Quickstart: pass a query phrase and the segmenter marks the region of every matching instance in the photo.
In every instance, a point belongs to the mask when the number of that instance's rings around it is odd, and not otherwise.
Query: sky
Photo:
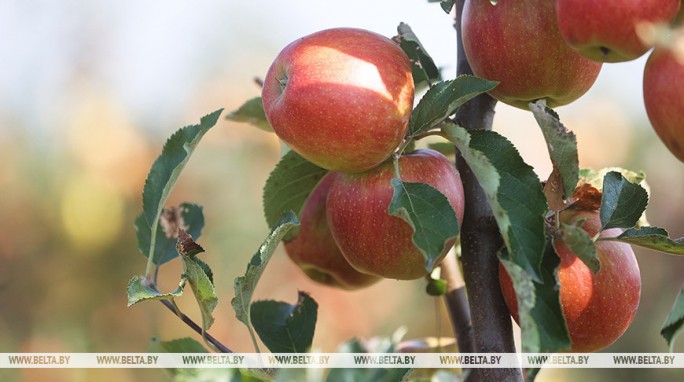
[[[272,58],[290,41],[321,29],[342,26],[365,28],[389,36],[394,35],[399,21],[408,23],[449,79],[455,71],[455,38],[451,15],[445,14],[437,4],[430,4],[426,0],[370,1],[355,0],[336,3],[308,0],[286,1],[120,1],[114,2],[75,0],[60,1],[33,0],[17,2],[1,2],[0,10],[0,113],[21,121],[21,128],[44,137],[52,137],[56,132],[55,123],[68,114],[79,84],[99,89],[115,99],[147,128],[167,131],[170,124],[184,117],[189,104],[201,102],[201,90],[209,83],[225,89],[233,88],[239,94],[252,85],[251,78],[264,75]],[[644,120],[641,98],[641,73],[645,61],[643,57],[630,63],[605,65],[597,82],[586,98],[598,95],[611,98],[620,108]]]

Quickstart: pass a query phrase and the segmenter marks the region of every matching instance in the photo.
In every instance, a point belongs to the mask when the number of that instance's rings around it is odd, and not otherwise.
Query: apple
[[[364,30],[349,28],[337,28],[320,31],[292,42],[280,52],[268,70],[262,89],[262,100],[266,116],[277,136],[303,157],[319,166],[332,171],[361,172],[377,166],[390,156],[404,137],[413,106],[414,86],[410,61],[404,52],[394,41],[378,34]]]
[[[600,270],[596,275],[566,246],[557,239],[553,245],[560,259],[558,273],[561,306],[567,323],[571,341],[569,352],[592,352],[605,348],[617,340],[627,329],[636,313],[639,304],[641,285],[639,267],[630,245],[624,243],[609,241],[596,241],[597,256],[600,262]],[[581,227],[592,237],[598,232],[601,226],[599,214],[595,211],[566,210],[561,213],[561,220],[567,223],[574,223],[586,218]],[[499,265],[499,280],[505,301],[514,318],[518,322],[518,305],[512,282],[504,267]],[[600,237],[612,237],[621,234],[622,229],[607,229],[601,233]]]
[[[300,216],[300,230],[298,235],[292,240],[285,242],[284,247],[289,258],[302,269],[307,276],[318,283],[347,290],[359,289],[370,285],[380,280],[379,277],[361,273],[351,267],[340,251],[329,230],[326,215],[326,200],[332,179],[332,173],[325,176],[312,192],[305,204]]]
[[[499,85],[488,94],[502,102],[522,109],[529,110],[527,103],[546,98],[547,105],[553,108],[571,103],[588,91],[595,81],[603,64],[592,61],[581,55],[566,44],[561,35],[557,24],[554,0],[499,0],[495,6],[488,0],[470,0],[465,3],[462,18],[462,39],[465,52],[474,74],[479,77],[499,81]]]
[[[327,217],[331,232],[347,261],[358,271],[386,278],[408,280],[420,278],[426,274],[425,258],[412,241],[413,230],[409,224],[400,218],[389,214],[388,208],[393,196],[391,181],[395,176],[394,164],[391,160],[370,171],[358,174],[336,173],[327,198]],[[427,183],[444,194],[455,212],[460,223],[463,217],[464,200],[463,187],[460,176],[452,162],[443,155],[433,150],[426,149],[403,155],[398,162],[402,181]],[[450,242],[445,245],[442,258],[455,243]]]
[[[681,0],[638,0],[616,1],[594,0],[556,0],[556,9],[559,28],[563,37],[568,44],[585,56],[595,61],[608,62],[621,62],[636,59],[648,51],[651,47],[638,36],[637,29],[640,23],[664,24],[668,23],[676,16]]]
[[[684,162],[684,54],[678,55],[673,51],[664,47],[657,47],[650,55],[645,65],[643,81],[643,96],[648,117],[654,130],[667,147],[680,161]]]

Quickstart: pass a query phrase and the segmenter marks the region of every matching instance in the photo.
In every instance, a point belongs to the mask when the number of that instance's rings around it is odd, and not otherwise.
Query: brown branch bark
[[[501,294],[498,279],[498,268],[499,264],[496,254],[503,244],[501,236],[485,195],[476,178],[467,164],[461,157],[457,155],[457,166],[463,181],[465,197],[465,212],[461,230],[462,262],[464,278],[466,285],[472,325],[474,351],[484,353],[491,352],[512,353],[516,352],[512,331],[512,326],[508,310]],[[475,98],[459,109],[455,122],[467,129],[491,129],[496,101],[487,94]],[[493,368],[491,369],[472,369],[466,380],[468,382],[503,381],[522,381],[521,369]],[[457,60],[457,75],[472,74],[472,70],[465,55],[461,35],[461,15],[466,0],[456,0]]]

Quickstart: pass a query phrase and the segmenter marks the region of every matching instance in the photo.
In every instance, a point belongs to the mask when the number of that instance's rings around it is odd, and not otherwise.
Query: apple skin
[[[567,352],[593,352],[604,348],[612,344],[626,331],[635,315],[639,304],[641,285],[641,279],[638,264],[630,245],[624,243],[608,241],[600,241],[596,243],[597,255],[601,265],[600,270],[595,276],[590,270],[573,252],[560,241],[555,241],[554,246],[561,261],[558,271],[561,304],[571,339],[571,348]],[[601,225],[598,211],[577,211],[567,210],[560,213],[563,222],[574,222],[580,219],[586,219],[582,227],[592,237],[597,233]],[[512,282],[503,265],[500,264],[499,271],[500,284],[505,301],[515,320],[519,322],[517,300]],[[621,233],[622,229],[607,229],[601,233],[600,237],[614,237]]]
[[[352,268],[343,256],[329,230],[326,215],[326,200],[333,178],[330,172],[321,181],[312,192],[305,204],[300,217],[300,233],[294,238],[284,244],[287,255],[296,264],[314,281],[329,286],[347,290],[359,289],[375,283],[382,278],[361,273]]]
[[[388,208],[393,196],[393,188],[390,182],[395,176],[393,163],[391,160],[370,171],[359,174],[349,174],[337,173],[329,192],[327,200],[327,216],[331,232],[344,256],[353,267],[361,272],[392,279],[409,280],[420,278],[426,274],[424,257],[412,241],[413,230],[408,223],[398,217],[389,215]],[[418,150],[400,157],[399,164],[402,181],[427,183],[441,192],[446,196],[460,223],[463,217],[464,200],[463,187],[460,176],[452,162],[441,154],[433,150]],[[445,247],[442,258],[454,243],[450,242]]]
[[[563,37],[568,44],[585,56],[595,61],[608,62],[622,62],[635,59],[646,53],[652,47],[643,43],[637,34],[636,29],[638,24],[642,22],[659,23],[668,23],[676,16],[681,0],[628,0],[616,1],[594,0],[556,0],[557,17],[559,28]]]
[[[684,54],[680,58],[672,51],[663,47],[657,47],[650,55],[645,65],[643,81],[643,94],[645,106],[649,120],[656,133],[675,157],[684,163],[684,90]]]
[[[592,61],[581,55],[568,46],[562,38],[557,24],[554,0],[499,0],[495,6],[488,0],[470,0],[465,3],[462,18],[462,36],[464,49],[474,74],[479,77],[500,82],[498,86],[488,93],[501,102],[529,111],[528,103],[540,99],[546,99],[548,106],[553,108],[571,103],[588,91],[595,81],[603,64]]]
[[[375,167],[389,157],[403,139],[413,106],[414,86],[410,61],[398,45],[386,37],[365,30],[349,28],[335,28],[321,31],[296,40],[281,51],[267,72],[262,90],[262,100],[265,113],[276,134],[295,151],[314,164],[332,171],[361,172]]]

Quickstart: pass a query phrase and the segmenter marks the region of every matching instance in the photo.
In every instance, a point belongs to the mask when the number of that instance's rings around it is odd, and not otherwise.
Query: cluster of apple
[[[500,101],[526,110],[529,102],[545,98],[549,107],[561,106],[572,102],[584,94],[594,84],[603,63],[630,61],[644,55],[658,40],[647,36],[672,22],[681,6],[681,0],[640,0],[618,1],[582,0],[499,0],[494,6],[490,0],[467,0],[464,8],[462,28],[464,48],[475,75],[501,82],[490,94]],[[678,48],[671,44],[654,48],[645,66],[643,84],[645,105],[649,119],[658,136],[678,159],[684,161],[684,66],[684,43]]]
[[[414,101],[414,85],[411,63],[402,49],[391,39],[368,31],[350,28],[337,28],[318,32],[296,40],[283,49],[270,67],[264,80],[262,98],[265,113],[275,133],[293,150],[307,160],[329,171],[312,192],[302,209],[300,232],[295,238],[285,243],[286,252],[314,281],[347,289],[355,289],[367,286],[383,278],[410,280],[426,275],[425,258],[412,241],[412,228],[404,220],[388,214],[388,207],[393,196],[392,178],[400,176],[403,181],[427,183],[446,196],[460,222],[463,216],[464,196],[460,176],[450,160],[438,152],[427,149],[406,153],[398,159],[398,175],[392,157],[404,140]],[[444,255],[453,242],[445,246]]]
[[[400,47],[388,38],[360,29],[340,28],[321,31],[294,41],[280,52],[265,77],[262,94],[264,111],[274,131],[291,149],[309,161],[329,171],[312,192],[302,209],[300,233],[284,245],[289,256],[312,280],[346,289],[358,289],[386,278],[410,280],[425,276],[425,258],[411,240],[412,226],[387,212],[394,191],[389,181],[400,174],[402,181],[427,183],[446,196],[460,223],[463,216],[464,196],[460,177],[450,160],[431,149],[401,154],[415,95],[411,63]],[[668,25],[677,14],[682,0],[647,0],[620,2],[588,0],[499,0],[495,6],[490,0],[467,0],[463,11],[461,31],[465,53],[476,76],[500,82],[490,95],[504,103],[527,110],[530,102],[544,98],[549,108],[569,104],[583,95],[594,84],[603,63],[636,59],[652,48],[640,35],[643,25]],[[560,238],[553,243],[560,260],[558,275],[561,303],[572,342],[571,351],[593,351],[606,347],[622,335],[632,321],[638,307],[641,285],[638,265],[630,245],[606,241],[596,242],[596,251],[602,268],[595,275]],[[649,118],[657,133],[679,159],[684,160],[684,62],[666,48],[661,46],[652,52],[644,72],[644,96]],[[549,226],[570,225],[580,227],[593,238],[602,228],[598,211],[563,210]],[[502,266],[499,277],[506,302],[517,321],[517,300],[510,278]],[[600,232],[601,236],[615,234],[612,229]],[[392,156],[402,154],[395,167]]]

